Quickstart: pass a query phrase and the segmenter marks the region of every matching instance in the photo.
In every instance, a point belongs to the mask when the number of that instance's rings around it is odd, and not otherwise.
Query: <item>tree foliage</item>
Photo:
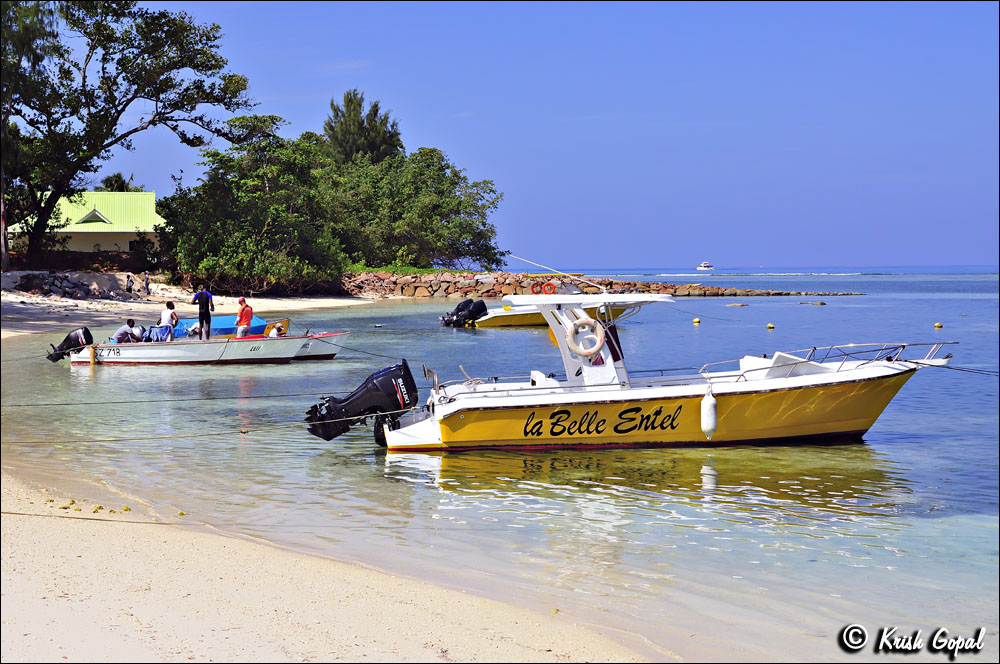
[[[227,150],[203,150],[206,173],[200,184],[190,189],[179,184],[174,194],[159,202],[159,211],[168,223],[159,229],[161,249],[175,261],[170,267],[188,279],[208,283],[218,290],[250,292],[303,291],[338,280],[347,264],[372,266],[457,267],[499,268],[506,254],[495,245],[495,229],[487,220],[502,198],[490,180],[472,182],[438,150],[427,148],[374,163],[368,154],[358,154],[350,164],[339,165],[328,154],[324,137],[309,132],[294,140],[280,138],[277,132],[284,121],[274,116],[247,116],[231,121],[242,134],[251,137]]]
[[[367,154],[372,162],[377,163],[383,160],[403,153],[404,149],[397,120],[390,119],[389,112],[382,112],[378,100],[371,103],[366,112],[364,108],[364,95],[355,88],[344,93],[342,106],[331,100],[331,114],[324,123],[324,133],[328,142],[329,154],[334,161],[339,164],[349,163],[359,154]]]
[[[145,191],[144,185],[133,185],[134,174],[129,176],[127,180],[121,172],[117,172],[102,178],[100,186],[95,187],[95,191],[104,192],[140,192]]]
[[[8,177],[18,159],[14,149],[20,134],[17,126],[10,123],[15,100],[32,100],[39,94],[39,83],[42,63],[52,51],[55,40],[55,14],[51,3],[2,0],[2,26],[0,34],[3,56],[0,80],[0,103],[2,107],[2,121],[0,125],[3,159],[0,165],[0,241],[0,269],[5,271],[9,269],[7,218],[21,219],[20,211],[27,209],[27,198],[23,190],[9,192],[18,199],[12,207],[8,205]]]
[[[43,38],[42,75],[33,77],[34,87],[11,90],[11,123],[21,127],[16,140],[3,145],[17,154],[11,157],[13,172],[4,171],[4,194],[15,188],[22,189],[29,208],[21,218],[7,220],[21,223],[26,232],[29,264],[38,257],[58,199],[81,191],[85,184],[85,174],[93,173],[116,147],[131,149],[133,136],[154,126],[166,126],[187,146],[202,147],[211,135],[231,136],[226,125],[211,117],[203,107],[218,107],[232,112],[249,107],[246,78],[225,71],[226,61],[219,53],[221,30],[216,24],[198,25],[186,13],[143,9],[131,1],[56,3],[58,36]],[[5,51],[3,78],[7,81],[9,62]],[[5,3],[4,20],[7,29],[8,13]]]
[[[160,229],[161,246],[174,256],[176,271],[221,290],[260,292],[279,290],[303,291],[313,284],[337,280],[346,261],[328,218],[328,210],[320,194],[316,174],[326,160],[320,136],[310,133],[295,141],[280,138],[276,131],[284,121],[274,116],[249,116],[232,120],[233,129],[249,138],[224,151],[209,149],[202,151],[207,172],[201,184],[194,188],[179,187],[174,194],[160,202],[159,211],[168,223]]]
[[[500,267],[505,255],[495,244],[496,229],[488,221],[489,214],[497,208],[502,197],[490,180],[472,182],[436,148],[421,148],[411,155],[394,157],[376,164],[364,157],[357,158],[330,179],[330,193],[334,207],[334,223],[352,260],[370,265],[408,265],[421,268],[439,267],[456,268],[477,265],[487,269]]]

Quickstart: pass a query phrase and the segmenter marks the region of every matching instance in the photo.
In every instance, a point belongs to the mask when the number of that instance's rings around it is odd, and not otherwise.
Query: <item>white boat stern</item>
[[[442,446],[441,429],[438,420],[429,413],[423,411],[405,415],[399,420],[401,427],[392,431],[386,426],[384,430],[387,448],[391,450],[407,450],[438,449]]]

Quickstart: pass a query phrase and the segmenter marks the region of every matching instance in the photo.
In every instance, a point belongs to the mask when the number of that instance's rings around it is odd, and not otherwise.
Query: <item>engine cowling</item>
[[[69,333],[58,346],[49,345],[53,351],[46,356],[51,362],[57,362],[62,359],[69,353],[94,343],[93,336],[87,327],[81,327]]]
[[[454,310],[441,316],[440,319],[444,326],[457,327],[464,327],[472,325],[475,321],[487,314],[487,304],[482,300],[466,299],[459,303]]]
[[[418,390],[405,358],[401,364],[390,366],[373,373],[347,397],[341,398],[329,396],[309,408],[305,421],[309,423],[308,430],[311,434],[328,441],[348,431],[350,427],[370,416],[376,416],[376,428],[381,424],[393,425],[403,412],[414,407],[418,401]],[[380,440],[379,431],[376,431],[376,440]]]

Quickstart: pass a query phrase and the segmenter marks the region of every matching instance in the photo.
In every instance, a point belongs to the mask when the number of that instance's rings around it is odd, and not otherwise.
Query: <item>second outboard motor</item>
[[[481,300],[465,299],[451,312],[440,317],[444,326],[461,327],[469,326],[487,313],[487,307],[485,302]]]
[[[65,357],[68,353],[79,349],[94,343],[92,335],[87,327],[83,327],[70,332],[58,346],[49,345],[53,351],[46,356],[52,363],[57,362]]]
[[[440,319],[444,326],[456,326],[456,318],[471,307],[474,302],[472,299],[467,299],[460,302],[452,311],[441,316]]]
[[[405,358],[402,363],[379,370],[369,376],[362,385],[345,398],[328,397],[309,408],[305,421],[309,422],[308,431],[314,435],[328,441],[346,432],[350,426],[374,414],[376,440],[383,443],[381,425],[387,422],[391,425],[398,421],[401,410],[411,409],[417,403],[418,393],[416,385]]]

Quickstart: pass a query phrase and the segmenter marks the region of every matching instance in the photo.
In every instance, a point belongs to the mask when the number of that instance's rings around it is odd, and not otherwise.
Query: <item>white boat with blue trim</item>
[[[122,366],[167,365],[276,364],[285,364],[293,361],[333,359],[342,347],[342,343],[350,332],[340,332],[282,336],[251,335],[237,338],[222,338],[206,340],[191,338],[180,338],[168,341],[151,341],[124,343],[95,343],[89,329],[81,328],[70,333],[59,347],[53,347],[47,358],[54,362],[68,356],[72,365],[115,365]]]

